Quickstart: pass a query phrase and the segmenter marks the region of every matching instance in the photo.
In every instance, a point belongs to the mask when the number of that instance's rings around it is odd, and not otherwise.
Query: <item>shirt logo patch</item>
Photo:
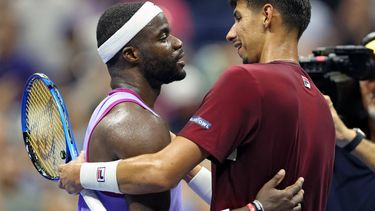
[[[211,127],[211,123],[210,123],[206,120],[198,116],[192,116],[189,121],[193,122],[197,124],[206,129],[209,129]]]
[[[309,81],[306,77],[301,75],[303,82],[304,86],[307,88],[311,89],[311,85]]]
[[[97,170],[97,182],[105,182],[105,167],[98,167]]]

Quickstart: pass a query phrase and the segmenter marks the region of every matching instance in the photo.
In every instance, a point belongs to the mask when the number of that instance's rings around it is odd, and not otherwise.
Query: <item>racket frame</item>
[[[55,177],[49,175],[41,163],[33,148],[31,144],[30,137],[30,131],[27,127],[26,119],[27,115],[26,107],[29,94],[29,90],[31,86],[36,80],[41,80],[48,89],[54,99],[54,103],[58,109],[60,119],[64,132],[66,147],[65,163],[66,163],[78,157],[78,152],[75,144],[74,137],[69,119],[68,113],[65,104],[61,95],[56,86],[45,74],[40,73],[36,73],[30,76],[24,88],[23,97],[22,96],[21,120],[22,128],[24,143],[30,159],[37,170],[42,176],[50,180],[59,180],[59,176]]]
[[[66,147],[66,154],[65,163],[75,159],[78,157],[78,153],[74,139],[74,137],[69,118],[66,106],[60,93],[55,85],[45,74],[39,73],[35,73],[29,77],[24,89],[22,100],[21,122],[24,141],[29,157],[35,167],[42,176],[50,180],[59,180],[59,177],[50,177],[46,172],[44,168],[41,164],[32,147],[30,140],[29,130],[26,126],[26,102],[28,94],[28,90],[32,84],[36,80],[41,80],[48,88],[54,99],[54,103],[55,103],[58,109],[60,118],[64,132]],[[90,210],[95,211],[106,211],[106,209],[101,202],[97,196],[94,191],[84,189],[80,193]]]

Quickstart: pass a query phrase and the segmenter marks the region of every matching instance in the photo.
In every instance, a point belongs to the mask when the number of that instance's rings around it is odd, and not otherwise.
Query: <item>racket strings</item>
[[[29,95],[27,102],[26,110],[28,115],[27,121],[27,125],[30,130],[31,145],[41,164],[49,175],[56,178],[58,175],[57,166],[66,162],[60,155],[61,152],[66,150],[65,145],[65,139],[64,132],[58,109],[52,95],[49,91],[48,87],[45,86],[43,82],[36,79],[29,89]]]
[[[64,146],[57,146],[56,139],[61,139],[61,134],[57,133],[57,137],[52,136],[51,133],[57,127],[53,127],[53,122],[57,122],[52,118],[56,115],[53,115],[53,108],[51,111],[51,98],[47,102],[45,97],[40,97],[44,94],[36,94],[32,91],[31,103],[35,103],[33,107],[29,106],[29,108],[33,108],[35,109],[28,112],[33,113],[32,117],[35,121],[30,125],[31,131],[31,136],[36,138],[31,139],[34,140],[32,145],[36,152],[40,163],[44,166],[48,173],[55,176],[57,170],[53,168],[58,160],[56,156],[56,148],[60,148]],[[43,104],[46,106],[45,109],[40,109]]]

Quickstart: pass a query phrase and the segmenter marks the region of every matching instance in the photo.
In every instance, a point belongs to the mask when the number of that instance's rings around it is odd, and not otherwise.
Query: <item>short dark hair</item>
[[[251,8],[259,8],[268,3],[272,4],[281,14],[284,22],[287,26],[298,29],[298,37],[300,37],[307,27],[310,21],[311,15],[311,5],[309,0],[246,0],[248,5]],[[236,7],[238,0],[229,0],[231,6]]]
[[[125,24],[141,7],[145,2],[134,2],[132,3],[124,3],[116,4],[107,9],[101,16],[98,22],[96,34],[97,40],[97,46],[99,47],[107,40]],[[106,63],[110,65],[116,63],[119,57],[119,52],[111,59]]]

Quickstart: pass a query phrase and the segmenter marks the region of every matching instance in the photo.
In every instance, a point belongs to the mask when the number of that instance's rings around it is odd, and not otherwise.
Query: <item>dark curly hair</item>
[[[284,23],[289,27],[298,29],[298,37],[300,37],[307,27],[310,21],[311,15],[311,5],[309,0],[246,0],[249,7],[252,8],[259,8],[268,3],[274,6],[281,13]],[[238,0],[229,0],[230,5],[234,7],[237,5]]]
[[[96,33],[97,41],[97,46],[100,46],[107,40],[127,22],[136,12],[136,11],[140,9],[145,2],[134,2],[132,3],[124,3],[116,4],[107,9],[101,16],[98,22]],[[119,51],[112,59],[107,62],[108,65],[111,65],[117,62],[121,51]]]

